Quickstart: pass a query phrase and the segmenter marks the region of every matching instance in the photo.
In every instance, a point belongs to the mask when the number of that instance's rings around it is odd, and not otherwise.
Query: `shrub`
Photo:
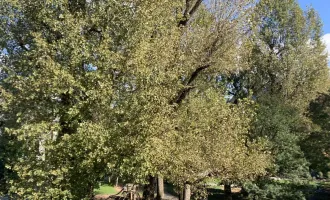
[[[323,179],[324,178],[323,174],[324,173],[320,171],[319,173],[318,171],[318,178]]]
[[[265,179],[257,182],[248,182],[243,185],[244,189],[247,193],[247,199],[261,200],[264,199],[275,199],[298,200],[307,199],[312,193],[315,188],[315,186],[310,185],[307,183],[299,181],[292,181],[294,180],[286,181],[281,181],[269,180]]]
[[[330,171],[328,171],[326,175],[329,180],[330,178]]]

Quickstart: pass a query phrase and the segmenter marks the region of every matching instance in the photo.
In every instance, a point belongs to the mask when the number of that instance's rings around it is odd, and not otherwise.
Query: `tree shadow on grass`
[[[223,189],[217,188],[209,188],[208,190],[207,188],[208,194],[208,200],[221,200],[226,199],[225,194]],[[242,193],[232,193],[232,200],[240,200],[244,199],[242,197]]]

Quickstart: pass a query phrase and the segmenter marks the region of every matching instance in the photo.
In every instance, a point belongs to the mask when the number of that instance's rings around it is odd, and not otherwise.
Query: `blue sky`
[[[323,29],[325,34],[328,33],[330,33],[330,1],[328,0],[298,0],[298,1],[303,9],[305,10],[308,6],[312,6],[319,14],[323,22]]]
[[[329,58],[330,56],[330,0],[298,0],[298,1],[303,9],[305,9],[309,6],[312,6],[319,14],[323,22],[323,30],[324,34],[323,39],[327,46],[327,49],[329,53]]]

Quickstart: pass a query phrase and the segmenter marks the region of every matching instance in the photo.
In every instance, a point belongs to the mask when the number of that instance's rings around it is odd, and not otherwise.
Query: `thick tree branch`
[[[187,83],[187,85],[190,85],[197,77],[199,73],[205,69],[206,69],[211,66],[208,64],[203,66],[202,66],[196,69],[192,74]]]
[[[203,1],[204,0],[197,0],[192,8],[190,8],[190,6],[191,0],[186,0],[186,8],[184,12],[184,15],[182,20],[180,20],[178,25],[179,27],[182,26],[186,26],[189,21],[190,17],[195,13]]]
[[[23,42],[19,41],[18,43],[21,48],[26,51],[30,51],[29,50],[25,45]]]
[[[53,43],[53,40],[57,41],[64,38],[63,34],[59,31],[54,31],[47,23],[43,22],[41,22],[41,26],[42,25],[44,29],[48,30],[51,35],[48,36],[47,40],[49,43]]]
[[[26,51],[30,50],[24,45],[26,45],[24,40],[23,37],[18,37],[16,40],[19,47],[24,50]]]
[[[192,84],[199,74],[204,70],[210,67],[212,65],[208,64],[206,64],[199,67],[193,72],[188,80],[185,85],[185,86],[186,87],[179,91],[178,96],[171,101],[170,104],[175,104],[173,103],[179,104],[184,100],[190,91],[194,88]],[[221,38],[218,34],[210,44],[211,45],[204,50],[208,52],[206,58],[205,58],[203,63],[209,63],[210,59],[214,53],[218,50],[219,44]],[[188,23],[189,19],[188,17],[195,13],[196,11],[203,1],[204,0],[197,0],[195,4],[191,9],[188,7],[187,6],[187,10],[191,10],[188,12],[188,16],[184,18],[185,19],[180,22],[181,25],[185,25]],[[187,0],[185,5],[189,6],[190,1],[188,0]],[[187,13],[186,10],[185,13]]]
[[[185,17],[186,15],[187,17],[189,12],[190,6],[190,4],[192,0],[186,0],[186,5],[185,3],[186,8],[183,15]]]
[[[190,16],[194,14],[197,10],[203,1],[204,0],[197,0],[195,4],[189,12],[189,14]]]
[[[192,73],[185,86],[187,86],[181,90],[178,95],[176,99],[172,100],[171,103],[172,104],[174,103],[179,104],[184,100],[187,95],[194,87],[191,85],[193,82],[202,71],[210,67],[210,64],[209,64],[198,67],[198,68]]]
[[[175,100],[171,101],[171,104],[176,103],[176,104],[180,104],[182,102],[189,92],[189,91],[193,89],[195,87],[186,87],[180,91],[177,98]]]
[[[169,103],[173,104],[174,103],[179,104],[183,101],[188,94],[194,87],[192,87],[192,84],[199,74],[204,70],[210,67],[212,65],[208,64],[206,64],[199,67],[193,72],[185,85],[186,87],[181,90],[176,98]],[[208,51],[208,58],[205,60],[209,60],[209,58],[216,52],[219,40],[220,40],[220,37],[216,37],[208,49],[205,50]]]
[[[92,26],[89,30],[88,28],[88,32],[93,32],[101,34],[102,32],[103,31],[95,26]]]

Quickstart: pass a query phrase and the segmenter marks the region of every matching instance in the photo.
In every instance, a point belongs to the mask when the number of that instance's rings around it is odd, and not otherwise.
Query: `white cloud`
[[[322,38],[322,39],[326,46],[326,50],[328,53],[328,57],[330,61],[330,33],[327,34],[325,34]]]

